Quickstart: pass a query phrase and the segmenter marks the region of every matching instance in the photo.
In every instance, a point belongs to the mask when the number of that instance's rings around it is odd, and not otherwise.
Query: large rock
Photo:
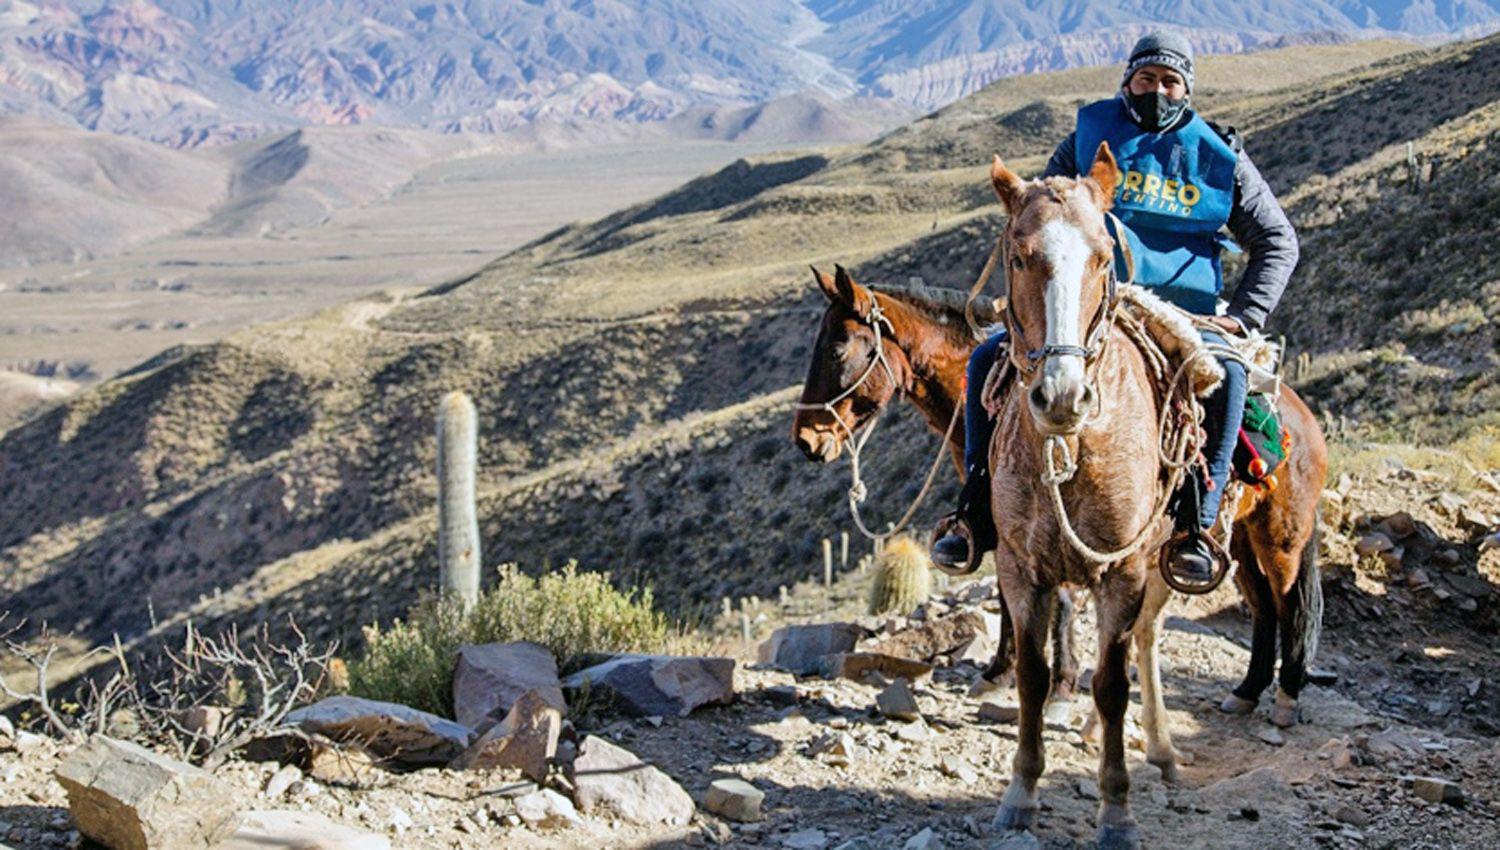
[[[312,734],[321,734],[340,742],[356,744],[375,756],[415,766],[448,764],[468,746],[474,734],[468,728],[443,718],[402,705],[345,696],[336,696],[287,714],[285,722]]]
[[[522,695],[534,691],[562,714],[567,711],[555,660],[550,651],[541,645],[528,642],[460,646],[453,681],[455,716],[459,723],[481,733],[505,716]]]
[[[517,699],[504,719],[483,735],[451,764],[452,769],[459,770],[510,767],[520,769],[524,774],[538,782],[545,781],[551,759],[556,755],[562,720],[561,712],[540,691],[528,691]]]
[[[612,811],[627,821],[643,825],[657,824],[684,825],[690,820],[696,810],[691,797],[665,773],[644,763],[633,754],[599,737],[587,736],[581,744],[573,766],[574,797],[585,814],[600,809]]]
[[[96,735],[67,757],[54,774],[67,793],[72,817],[83,835],[114,850],[170,850],[209,846],[232,835],[237,823],[234,790],[209,773],[191,765],[155,754],[134,744]]]
[[[277,811],[251,811],[246,814],[238,829],[226,840],[214,846],[214,850],[391,850],[390,840],[385,836],[341,825],[319,814],[311,812]]]
[[[588,689],[591,695],[600,691],[611,697],[615,708],[634,716],[685,716],[700,705],[729,703],[734,699],[733,677],[735,662],[728,658],[622,655],[573,674],[564,682],[569,689]]]
[[[758,647],[758,659],[760,663],[774,666],[798,675],[824,674],[830,670],[833,656],[852,651],[865,632],[858,625],[845,623],[786,626],[778,629]]]
[[[872,649],[877,652],[922,661],[929,661],[938,656],[960,649],[977,638],[987,638],[990,632],[985,619],[978,612],[966,611],[929,621],[918,627],[912,628],[880,641]]]

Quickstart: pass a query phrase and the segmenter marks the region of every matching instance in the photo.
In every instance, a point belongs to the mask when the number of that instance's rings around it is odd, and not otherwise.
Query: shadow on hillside
[[[1495,68],[1500,68],[1500,38],[1490,38],[1468,46],[1468,59],[1451,58],[1420,66],[1374,84],[1360,84],[1316,109],[1304,111],[1284,121],[1267,124],[1248,134],[1248,148],[1256,155],[1257,165],[1278,191],[1283,191],[1314,174],[1328,175],[1366,158],[1392,144],[1417,138],[1441,124],[1495,100]],[[1262,138],[1275,143],[1258,144]]]

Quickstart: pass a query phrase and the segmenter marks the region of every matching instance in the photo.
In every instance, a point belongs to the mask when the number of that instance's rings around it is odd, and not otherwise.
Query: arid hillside
[[[242,331],[215,345],[177,348],[45,412],[0,437],[0,605],[94,642],[115,633],[138,642],[189,617],[201,625],[293,613],[316,635],[357,639],[359,625],[401,614],[435,574],[433,409],[443,392],[466,389],[480,409],[480,512],[487,566],[515,560],[531,570],[569,560],[655,585],[660,599],[678,615],[715,611],[722,596],[770,596],[813,570],[820,538],[845,528],[846,468],[809,466],[787,440],[790,411],[823,303],[809,283],[807,264],[845,263],[861,280],[967,286],[986,256],[999,217],[983,169],[993,151],[1033,172],[1070,124],[1074,107],[1113,86],[1114,70],[1005,81],[867,145],[830,152],[749,159],[593,223],[565,227],[452,282],[421,293],[371,296],[304,318]],[[1305,261],[1272,326],[1304,360],[1291,377],[1326,417],[1347,470],[1383,454],[1366,443],[1439,441],[1456,468],[1497,463],[1489,444],[1496,422],[1495,148],[1500,138],[1500,38],[1422,51],[1380,42],[1210,59],[1201,73],[1201,110],[1244,129],[1247,148],[1276,185],[1303,231]],[[890,416],[867,463],[875,516],[893,518],[917,488],[937,441],[906,411]],[[953,495],[947,478],[923,513],[928,522]],[[1402,448],[1412,465],[1435,455]]]

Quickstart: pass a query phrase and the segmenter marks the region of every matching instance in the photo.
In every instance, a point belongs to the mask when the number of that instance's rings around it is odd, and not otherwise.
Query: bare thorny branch
[[[287,713],[314,699],[323,688],[336,646],[315,647],[289,616],[290,640],[277,643],[265,623],[245,637],[237,627],[215,637],[203,635],[188,623],[180,649],[165,648],[157,658],[131,664],[117,636],[111,646],[94,650],[111,656],[113,669],[108,679],[91,678],[78,687],[77,704],[63,711],[47,689],[47,673],[58,646],[44,628],[38,638],[25,644],[13,639],[25,623],[0,633],[7,652],[32,666],[38,681],[31,691],[18,690],[0,674],[0,686],[7,697],[35,706],[51,733],[70,739],[105,732],[166,747],[179,757],[214,766],[253,740],[278,732]]]

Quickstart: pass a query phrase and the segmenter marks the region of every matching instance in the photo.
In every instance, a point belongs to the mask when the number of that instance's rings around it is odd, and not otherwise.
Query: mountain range
[[[1203,52],[1236,52],[1296,42],[1395,34],[1426,39],[1477,34],[1500,27],[1500,0],[1272,0],[1251,4],[1222,0],[1188,5],[1147,1],[1107,3],[1090,0],[764,0],[753,5],[719,0],[535,0],[516,2],[375,0],[3,0],[0,4],[0,114],[18,114],[180,146],[230,141],[307,124],[365,124],[485,132],[609,122],[656,122],[696,110],[745,109],[785,96],[815,91],[825,98],[874,97],[925,110],[955,100],[1002,76],[1117,61],[1144,30],[1164,23],[1185,30]],[[882,117],[890,127],[906,114],[890,112]]]

